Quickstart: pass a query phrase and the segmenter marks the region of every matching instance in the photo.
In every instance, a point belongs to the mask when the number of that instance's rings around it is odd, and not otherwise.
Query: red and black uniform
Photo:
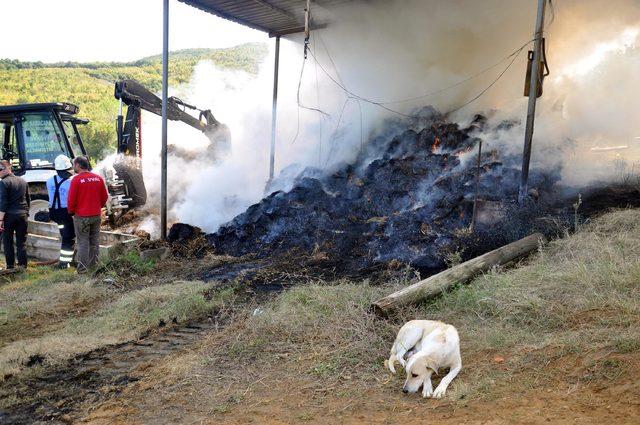
[[[86,171],[78,174],[71,181],[67,203],[68,212],[74,215],[73,221],[77,240],[77,269],[79,273],[85,272],[97,263],[99,256],[99,251],[101,216],[101,211],[107,200],[108,196],[104,181],[99,175]]]
[[[67,203],[67,208],[69,213],[78,217],[92,217],[101,215],[101,209],[107,203],[108,195],[104,181],[99,175],[87,171],[79,174],[72,179],[70,185]]]

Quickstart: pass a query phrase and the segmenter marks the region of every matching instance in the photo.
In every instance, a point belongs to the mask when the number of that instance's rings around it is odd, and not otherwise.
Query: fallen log
[[[401,306],[416,303],[437,296],[458,283],[463,283],[495,266],[502,265],[528,254],[538,248],[540,243],[546,242],[545,237],[538,232],[522,239],[455,266],[378,300],[372,304],[374,311],[379,314],[384,315]]]

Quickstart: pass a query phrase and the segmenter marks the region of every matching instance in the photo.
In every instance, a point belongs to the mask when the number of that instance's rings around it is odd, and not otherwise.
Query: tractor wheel
[[[30,204],[29,213],[29,219],[32,220],[42,222],[50,222],[49,212],[48,199],[46,196],[38,195],[34,195],[31,200]]]
[[[127,197],[132,199],[128,204],[130,208],[136,208],[145,205],[147,198],[147,193],[141,169],[137,165],[135,159],[131,160],[124,159],[124,160],[114,163],[113,168],[115,169],[118,179],[124,181],[127,193]]]

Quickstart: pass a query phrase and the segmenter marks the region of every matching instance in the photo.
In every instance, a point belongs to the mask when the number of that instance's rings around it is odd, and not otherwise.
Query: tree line
[[[90,119],[90,124],[80,127],[87,152],[92,158],[99,160],[114,150],[116,141],[115,122],[117,111],[117,103],[113,96],[113,82],[123,79],[134,79],[153,91],[159,91],[161,87],[161,56],[157,55],[126,63],[114,62],[96,62],[90,63],[68,62],[51,63],[35,62],[25,62],[9,59],[0,59],[0,105],[45,102],[65,102],[72,103],[80,107],[79,116]],[[169,65],[170,85],[177,85],[186,83],[190,80],[196,64],[204,60],[210,60],[219,68],[240,70],[255,74],[268,51],[267,45],[260,43],[250,43],[224,49],[190,49],[171,52]]]

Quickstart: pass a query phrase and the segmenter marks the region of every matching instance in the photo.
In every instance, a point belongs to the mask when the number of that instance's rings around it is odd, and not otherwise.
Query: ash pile
[[[345,164],[328,173],[309,167],[296,178],[290,191],[275,191],[206,238],[218,253],[239,256],[253,253],[259,257],[276,256],[293,252],[325,259],[336,267],[345,271],[373,269],[386,265],[406,264],[423,272],[441,270],[455,257],[458,261],[473,257],[537,231],[548,234],[559,231],[557,219],[545,220],[540,218],[549,214],[549,207],[542,200],[556,198],[559,170],[554,174],[532,172],[530,179],[532,198],[524,211],[513,204],[517,198],[520,170],[519,157],[502,157],[497,150],[483,151],[480,162],[479,208],[475,228],[470,231],[476,189],[478,132],[486,129],[487,120],[479,115],[466,129],[445,121],[441,115],[432,110],[430,118],[421,122],[419,127],[393,135],[382,135],[370,141],[352,164]]]

